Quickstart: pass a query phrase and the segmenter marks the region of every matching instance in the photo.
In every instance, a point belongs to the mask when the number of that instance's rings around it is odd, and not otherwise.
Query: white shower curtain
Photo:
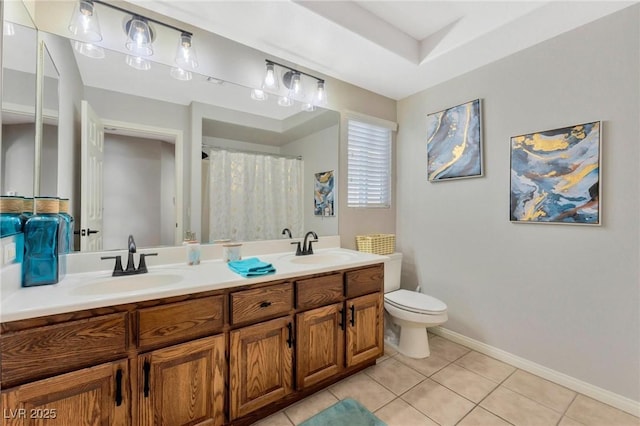
[[[253,153],[246,153],[211,149],[209,158],[210,164],[209,198],[210,206],[209,241],[228,239],[236,241],[245,241],[282,238],[281,233],[283,228],[289,228],[295,237],[303,234],[303,160]]]

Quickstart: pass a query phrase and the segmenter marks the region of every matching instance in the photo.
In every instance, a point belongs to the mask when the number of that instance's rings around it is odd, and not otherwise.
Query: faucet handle
[[[101,260],[104,260],[115,259],[115,264],[112,276],[118,276],[123,274],[124,273],[121,260],[121,255],[116,255],[118,256],[107,256],[101,257]]]
[[[156,256],[159,254],[157,253],[143,253],[141,254],[140,255],[140,259],[138,267],[136,273],[147,273],[148,271],[145,260],[145,257],[152,256]]]
[[[301,244],[300,241],[296,241],[298,242],[292,242],[289,244],[297,244],[296,255],[297,256],[303,255],[302,254]]]

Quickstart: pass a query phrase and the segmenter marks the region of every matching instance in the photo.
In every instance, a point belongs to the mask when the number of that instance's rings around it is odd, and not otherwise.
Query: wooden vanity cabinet
[[[89,425],[247,425],[375,363],[375,359],[383,354],[383,264],[252,285],[2,323],[0,341],[1,399],[5,425],[45,424],[58,425],[84,424]]]
[[[124,359],[34,382],[18,386],[2,393],[2,408],[4,424],[8,426],[18,426],[40,424],[65,426],[81,424],[86,425],[111,425],[118,426],[130,424],[130,394],[128,360]]]
[[[137,363],[138,384],[137,388],[138,402],[138,425],[161,426],[206,424],[219,425],[224,424],[224,381],[226,364],[225,357],[225,335],[217,335],[157,350],[138,356]]]
[[[374,360],[383,353],[383,307],[382,300],[383,270],[381,265],[371,267],[297,281],[297,309],[316,308],[297,314],[296,383],[299,389],[310,387],[340,373],[344,370]]]

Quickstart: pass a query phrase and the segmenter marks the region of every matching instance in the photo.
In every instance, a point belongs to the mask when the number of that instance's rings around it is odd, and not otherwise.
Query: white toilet
[[[419,292],[400,289],[402,257],[402,253],[394,253],[388,256],[389,260],[384,262],[384,306],[393,323],[400,327],[400,335],[397,350],[403,355],[414,358],[424,358],[430,356],[427,328],[442,324],[448,320],[446,304],[435,298]]]

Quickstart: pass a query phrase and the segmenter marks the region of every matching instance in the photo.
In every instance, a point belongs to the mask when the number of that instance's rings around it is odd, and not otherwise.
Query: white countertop
[[[3,293],[0,304],[0,322],[4,322],[102,307],[182,295],[277,280],[374,264],[384,262],[388,257],[339,248],[316,250],[314,255],[296,257],[291,252],[257,255],[260,260],[273,264],[277,273],[258,277],[245,278],[231,271],[226,263],[221,260],[208,260],[194,266],[183,264],[174,264],[158,266],[150,266],[147,274],[119,277],[111,277],[111,272],[95,272],[68,274],[58,284],[18,289],[7,294]]]

